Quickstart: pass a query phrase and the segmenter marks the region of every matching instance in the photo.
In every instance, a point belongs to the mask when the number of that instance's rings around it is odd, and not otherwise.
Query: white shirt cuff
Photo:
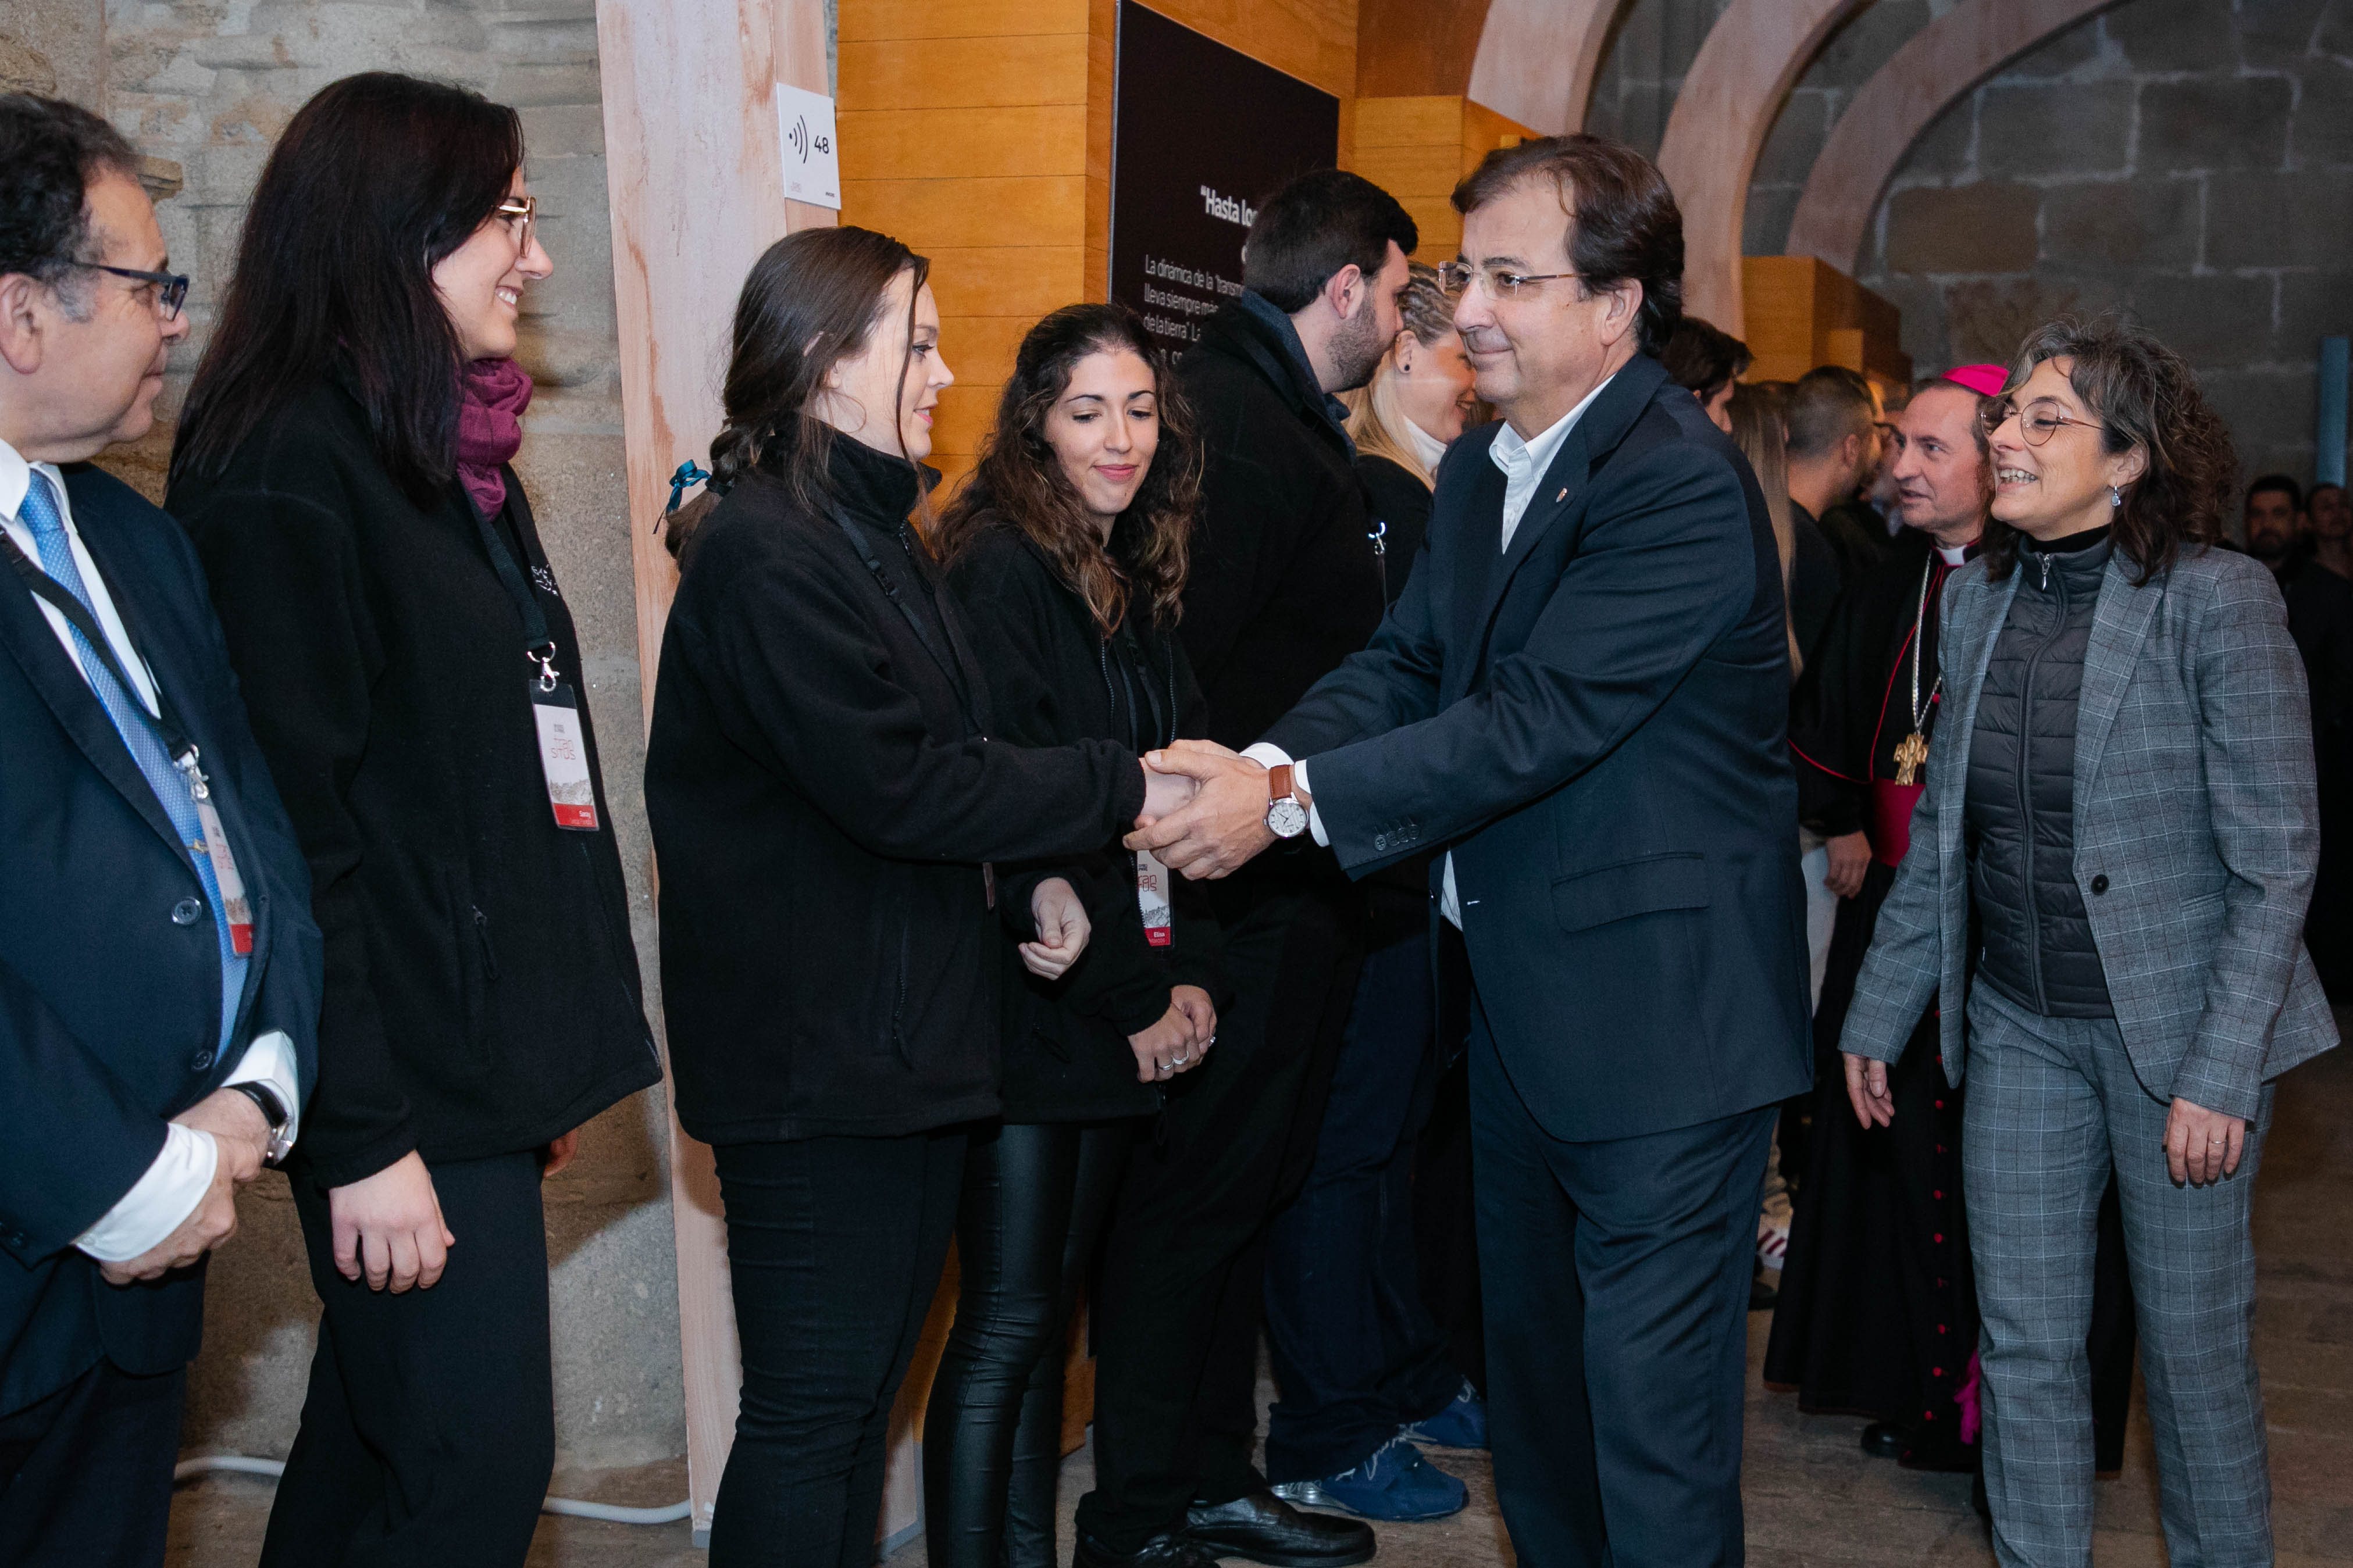
[[[171,1235],[195,1209],[212,1184],[219,1153],[211,1134],[174,1122],[168,1125],[165,1145],[148,1169],[115,1205],[76,1241],[79,1250],[102,1262],[123,1262],[141,1257]]]
[[[225,1082],[225,1086],[244,1082],[260,1082],[270,1088],[290,1112],[284,1139],[290,1146],[299,1135],[301,1120],[298,1071],[293,1043],[284,1031],[271,1031],[254,1039],[237,1066]]]
[[[1282,748],[1267,742],[1261,742],[1244,749],[1240,755],[1271,770],[1275,766],[1291,765],[1293,769],[1293,784],[1298,791],[1310,796],[1308,826],[1314,842],[1320,847],[1329,847],[1330,840],[1320,817],[1320,809],[1313,801],[1313,790],[1308,779],[1307,763],[1295,761]]]

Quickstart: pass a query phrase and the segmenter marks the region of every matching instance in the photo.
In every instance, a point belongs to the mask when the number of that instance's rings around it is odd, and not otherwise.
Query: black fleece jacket
[[[744,477],[699,529],[666,630],[647,764],[647,799],[660,866],[662,973],[678,1111],[688,1131],[711,1143],[902,1134],[998,1112],[1001,922],[1028,923],[1015,884],[992,915],[983,864],[1084,856],[1131,826],[1144,801],[1144,774],[1130,747],[1107,741],[1037,750],[994,739],[993,701],[963,616],[906,524],[917,481],[904,464],[837,437],[828,471],[835,505],[805,507],[779,479],[759,471]]]
[[[310,388],[213,475],[180,478],[167,503],[195,540],[258,739],[308,859],[327,963],[317,1088],[304,1113],[296,1163],[307,1178],[330,1188],[375,1173],[415,1149],[430,1163],[518,1152],[550,1141],[660,1076],[642,1007],[625,888],[582,686],[580,646],[514,473],[496,531],[500,549],[518,551],[556,647],[555,666],[580,695],[599,826],[593,834],[558,828],[547,798],[527,681],[522,616],[496,574],[467,493],[453,480],[420,507],[377,461],[361,404],[332,380]]]
[[[1173,876],[1170,945],[1150,946],[1140,918],[1134,857],[1113,836],[1092,853],[1050,868],[1071,879],[1087,906],[1092,931],[1088,950],[1059,984],[1043,982],[1021,967],[1011,942],[1007,942],[1003,1114],[1011,1122],[1091,1121],[1152,1112],[1159,1104],[1159,1089],[1139,1081],[1128,1038],[1161,1020],[1176,984],[1198,985],[1224,1008],[1218,963],[1219,933],[1204,885]],[[1039,547],[1009,522],[987,512],[949,568],[948,578],[971,622],[974,648],[988,677],[1000,737],[1020,744],[1046,746],[1107,739],[1136,753],[1207,732],[1207,707],[1179,642],[1134,613],[1114,637],[1103,637],[1091,613]]]

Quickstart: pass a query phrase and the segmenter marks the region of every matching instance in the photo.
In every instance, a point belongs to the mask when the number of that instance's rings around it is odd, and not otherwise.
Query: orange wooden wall
[[[1415,219],[1421,242],[1414,258],[1435,265],[1455,258],[1461,237],[1461,220],[1451,205],[1451,192],[1491,150],[1515,144],[1535,133],[1500,114],[1457,94],[1359,98],[1355,114],[1355,170],[1394,195]]]

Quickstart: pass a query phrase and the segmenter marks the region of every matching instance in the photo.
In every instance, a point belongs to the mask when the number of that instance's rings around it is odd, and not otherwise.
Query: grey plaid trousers
[[[1969,994],[1964,1178],[1983,1326],[1979,1344],[1985,1475],[1998,1560],[2007,1568],[2072,1568],[2092,1562],[2093,1436],[2085,1337],[2091,1312],[2095,1218],[2112,1161],[2116,1172],[2162,1499],[2162,1522],[2172,1568],[2261,1568],[2273,1563],[2267,1441],[2251,1336],[2255,1286],[2250,1204],[2274,1098],[2266,1083],[2237,1174],[2202,1188],[2172,1184],[2161,1145],[2169,1103],[2140,1082],[2114,1020],[2040,1017],[1978,983]]]

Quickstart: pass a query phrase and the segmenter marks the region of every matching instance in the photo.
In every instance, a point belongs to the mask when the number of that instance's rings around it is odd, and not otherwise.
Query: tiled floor
[[[2260,1289],[2258,1341],[2271,1432],[2280,1568],[2353,1563],[2353,1050],[2340,1050],[2300,1069],[2284,1083],[2256,1205]],[[1802,1416],[1790,1399],[1751,1384],[1745,1481],[1749,1562],[1763,1568],[1819,1564],[1980,1565],[1993,1562],[1982,1527],[1968,1508],[1966,1478],[1913,1474],[1860,1453],[1857,1420]],[[269,1482],[214,1476],[184,1486],[174,1508],[170,1561],[176,1568],[244,1568],[255,1560],[268,1506]],[[1382,1527],[1380,1563],[1390,1568],[1469,1568],[1511,1562],[1482,1455],[1439,1456],[1470,1483],[1472,1508],[1438,1524]],[[703,1563],[682,1524],[643,1528],[543,1517],[530,1561],[534,1568],[685,1568]],[[2125,1474],[2099,1486],[2099,1568],[2151,1568],[2164,1563],[2147,1426],[2137,1405]],[[681,1462],[628,1471],[559,1477],[559,1492],[622,1503],[668,1502],[685,1491]],[[1092,1459],[1082,1449],[1064,1468],[1065,1553],[1068,1510],[1090,1482]],[[892,1558],[891,1568],[924,1568],[920,1541]],[[1761,1358],[1767,1319],[1751,1317],[1751,1369]]]

